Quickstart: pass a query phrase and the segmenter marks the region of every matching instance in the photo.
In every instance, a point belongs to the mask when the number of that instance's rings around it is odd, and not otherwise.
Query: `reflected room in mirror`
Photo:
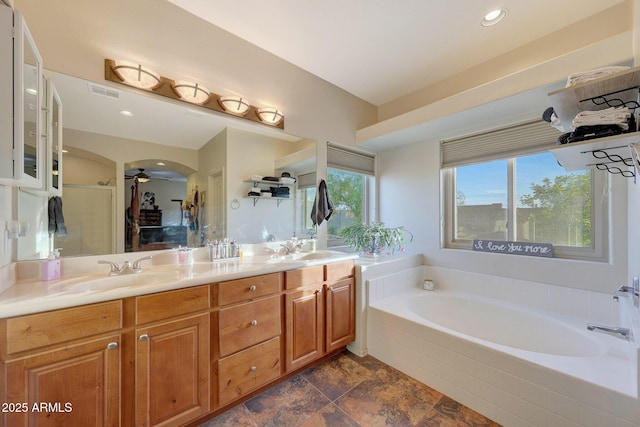
[[[62,194],[62,203],[67,234],[63,236],[48,233],[47,196],[20,190],[18,209],[20,218],[31,224],[31,234],[18,242],[18,256],[20,260],[45,258],[53,248],[62,248],[61,256],[81,256],[201,246],[209,240],[233,239],[240,243],[259,243],[270,239],[285,240],[293,236],[308,237],[311,230],[307,218],[309,192],[315,187],[316,145],[313,141],[285,134],[280,130],[208,111],[127,88],[110,86],[109,82],[95,83],[46,70],[45,75],[55,85],[64,109],[62,144],[64,148]],[[283,190],[275,190],[281,183],[255,181],[256,177],[279,178],[284,173],[294,178],[285,197]],[[140,173],[150,178],[145,183],[134,177]],[[248,194],[260,187],[260,199]]]

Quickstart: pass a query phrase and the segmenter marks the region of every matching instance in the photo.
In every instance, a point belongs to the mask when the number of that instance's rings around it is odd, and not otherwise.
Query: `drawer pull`
[[[107,350],[117,349],[116,348],[118,347],[118,343],[116,342],[109,342],[107,346]]]
[[[251,291],[255,291],[257,290],[257,286],[255,285],[251,285],[253,286],[250,286],[249,290]]]
[[[143,334],[139,336],[139,341],[144,341],[148,340],[149,337],[148,334]]]
[[[250,368],[251,372],[255,372],[257,371],[257,367],[255,366],[253,366]]]
[[[252,320],[251,323],[252,326],[257,326],[258,323],[257,320]]]

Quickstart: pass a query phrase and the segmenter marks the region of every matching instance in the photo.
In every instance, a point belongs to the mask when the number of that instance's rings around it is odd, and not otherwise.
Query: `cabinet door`
[[[311,288],[305,288],[298,291],[287,293],[285,297],[286,311],[286,368],[287,372],[303,366],[323,355],[324,327],[324,303],[322,285]]]
[[[11,426],[120,426],[120,334],[90,341],[8,362],[6,366],[6,402],[9,412],[2,413],[4,420],[0,425]]]
[[[327,331],[326,340],[327,352],[337,349],[346,345],[355,339],[355,288],[353,279],[349,279],[327,285],[326,301],[327,307]]]
[[[21,186],[33,188],[38,188],[42,187],[44,144],[42,122],[43,116],[41,112],[42,102],[42,60],[22,15],[19,11],[14,11],[15,30],[14,49],[14,156],[14,176]]]
[[[208,313],[197,316],[176,320],[145,328],[136,328],[135,409],[135,426],[169,426],[182,425],[207,413],[209,409],[209,320]]]

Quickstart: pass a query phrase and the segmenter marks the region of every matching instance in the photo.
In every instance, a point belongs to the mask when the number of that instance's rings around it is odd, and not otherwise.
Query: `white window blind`
[[[298,187],[299,189],[310,188],[314,188],[316,184],[316,173],[314,172],[310,172],[312,173],[301,174],[297,176],[297,181]]]
[[[372,176],[375,175],[375,156],[372,154],[350,149],[330,143],[327,145],[327,165],[328,167]]]
[[[441,167],[446,168],[536,153],[556,146],[556,142],[561,133],[547,122],[539,120],[470,136],[441,142]]]

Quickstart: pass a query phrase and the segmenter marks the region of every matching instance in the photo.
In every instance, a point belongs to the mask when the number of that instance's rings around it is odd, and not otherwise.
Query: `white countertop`
[[[109,276],[107,266],[102,266],[101,271],[77,272],[62,275],[60,279],[48,281],[31,279],[19,280],[0,295],[0,318],[17,316],[153,293],[236,279],[353,259],[357,259],[358,255],[334,251],[319,251],[317,252],[277,258],[263,255],[245,256],[242,260],[198,261],[189,266],[179,266],[175,264],[163,264],[143,265],[143,273]]]

